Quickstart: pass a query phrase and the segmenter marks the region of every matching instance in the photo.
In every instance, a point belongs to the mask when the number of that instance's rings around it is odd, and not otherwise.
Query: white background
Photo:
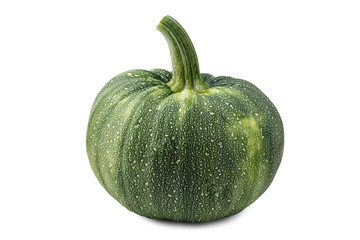
[[[360,8],[357,1],[156,1],[0,1],[0,115],[0,239],[238,239],[360,239],[359,227],[360,223],[360,159],[359,155],[360,141],[359,87],[360,77]],[[87,123],[91,106],[97,93],[109,79],[126,70],[134,69],[171,68],[170,57],[165,39],[155,28],[161,18],[168,14],[177,19],[187,30],[197,50],[201,71],[216,75],[226,75],[249,80],[261,89],[276,105],[283,119],[285,130],[285,149],[282,164],[270,188],[252,205],[236,216],[206,224],[182,224],[147,219],[130,212],[109,196],[100,185],[92,172],[86,155],[85,140]]]

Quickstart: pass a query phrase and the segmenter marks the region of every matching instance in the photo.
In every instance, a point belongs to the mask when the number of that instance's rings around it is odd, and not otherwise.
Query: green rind
[[[124,206],[130,210],[146,217],[186,222],[206,222],[236,214],[257,199],[268,187],[272,181],[279,166],[283,151],[284,137],[282,121],[275,107],[259,89],[247,81],[228,77],[214,77],[208,74],[201,74],[202,78],[210,88],[201,93],[197,93],[191,90],[173,93],[166,84],[172,77],[170,72],[160,69],[150,71],[135,70],[122,73],[109,81],[97,96],[91,111],[87,134],[87,150],[91,166],[96,176],[107,191]]]

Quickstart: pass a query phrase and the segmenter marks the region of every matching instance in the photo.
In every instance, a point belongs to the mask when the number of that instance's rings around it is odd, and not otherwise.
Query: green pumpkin
[[[236,214],[251,204],[268,188],[274,177],[282,158],[284,139],[283,125],[278,112],[269,99],[254,85],[244,80],[224,76],[214,77],[209,74],[200,74],[196,53],[189,37],[179,23],[170,16],[165,16],[157,27],[165,37],[170,49],[173,72],[160,69],[147,70],[133,70],[122,73],[110,80],[98,94],[91,110],[87,133],[87,151],[92,169],[100,182],[107,192],[129,210],[145,217],[185,222],[206,222]]]

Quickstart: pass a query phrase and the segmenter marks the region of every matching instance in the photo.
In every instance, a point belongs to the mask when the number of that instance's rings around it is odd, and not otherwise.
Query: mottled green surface
[[[281,161],[284,139],[283,126],[277,110],[267,97],[257,88],[247,81],[228,77],[214,77],[208,74],[200,74],[209,88],[199,93],[189,89],[174,93],[166,84],[172,77],[170,72],[158,69],[153,71],[138,70],[128,71],[117,76],[107,83],[97,97],[92,108],[87,133],[87,150],[92,169],[102,185],[112,196],[128,209],[141,215],[153,218],[190,222],[205,222],[225,217],[237,213],[255,201],[268,187],[272,181]]]

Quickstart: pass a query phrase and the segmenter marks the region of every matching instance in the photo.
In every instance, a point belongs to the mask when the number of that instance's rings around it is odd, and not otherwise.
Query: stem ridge
[[[173,18],[170,16],[165,16],[160,22],[157,27],[157,28],[164,36],[169,46],[172,64],[173,73],[173,77],[167,84],[173,92],[180,92],[185,89],[191,89],[197,92],[202,92],[209,87],[205,83],[201,77],[200,73],[198,60],[195,49],[190,38],[183,27]]]

